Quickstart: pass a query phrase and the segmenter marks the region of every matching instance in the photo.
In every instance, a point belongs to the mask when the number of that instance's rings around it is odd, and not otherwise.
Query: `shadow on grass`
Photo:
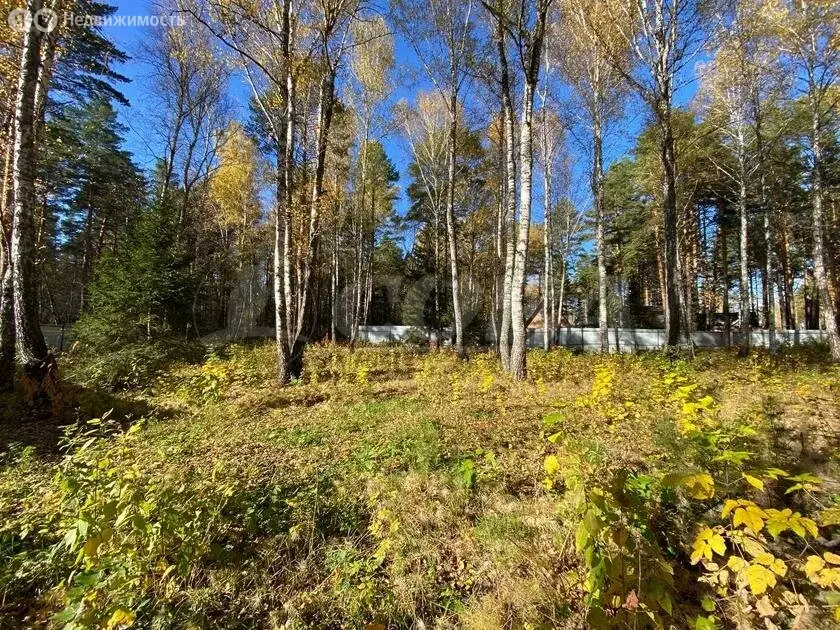
[[[198,363],[204,359],[207,349],[194,342],[185,342],[174,339],[161,339],[151,343],[127,344],[116,350],[104,352],[68,352],[59,357],[59,384],[58,393],[34,403],[25,401],[20,385],[10,394],[0,394],[0,454],[12,446],[16,448],[34,447],[39,456],[46,457],[56,454],[64,427],[98,417],[113,409],[111,416],[125,425],[154,413],[161,418],[161,410],[154,408],[147,402],[132,394],[132,390],[148,385],[155,375],[179,362]]]
[[[61,383],[60,398],[54,409],[45,409],[26,402],[19,391],[0,395],[0,453],[12,449],[33,448],[39,457],[49,458],[58,454],[60,441],[66,427],[92,418],[101,417],[110,410],[112,417],[127,425],[154,412],[156,416],[161,417],[161,410],[152,407],[146,401],[131,397],[130,393],[122,394],[82,387],[64,379]]]

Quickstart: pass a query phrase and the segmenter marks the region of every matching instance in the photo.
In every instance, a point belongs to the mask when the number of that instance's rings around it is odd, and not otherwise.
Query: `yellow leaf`
[[[733,518],[733,526],[737,527],[742,524],[756,535],[764,526],[764,519],[766,515],[761,509],[755,506],[748,506],[748,507],[736,509]]]
[[[824,560],[818,556],[814,555],[808,556],[808,558],[804,566],[804,570],[806,574],[809,578],[814,574],[821,570],[825,565]]]
[[[545,458],[544,463],[544,468],[546,472],[550,477],[556,474],[560,468],[560,464],[558,458],[554,455],[550,455]]]
[[[765,593],[768,587],[772,587],[776,585],[776,578],[774,574],[766,568],[757,564],[751,564],[746,571],[746,577],[750,590],[753,595],[759,595]]]
[[[791,528],[790,515],[791,517],[791,509],[786,509],[781,511],[771,508],[764,510],[768,516],[768,519],[765,524],[768,532],[774,537],[776,537],[784,531]],[[802,533],[804,533],[804,529],[802,529]]]
[[[755,506],[756,504],[752,501],[741,499],[735,500],[731,499],[727,499],[724,504],[721,515],[724,519],[735,509],[739,507]]]
[[[663,478],[662,485],[674,487],[683,486],[691,497],[697,499],[704,499],[713,498],[715,491],[714,481],[710,474],[702,472],[696,473],[676,473],[667,475]]]
[[[724,555],[726,551],[725,541],[721,535],[705,525],[698,534],[693,544],[693,551],[691,555],[691,563],[695,564],[702,559],[712,560],[713,554]]]
[[[836,588],[840,587],[840,569],[834,568],[825,568],[816,575],[816,580],[813,575],[810,580],[814,581],[822,587],[827,588],[833,586]]]
[[[731,556],[728,560],[727,565],[733,572],[737,573],[741,571],[747,564],[740,556]]]
[[[710,474],[706,473],[696,473],[685,476],[682,483],[687,489],[691,497],[700,500],[712,498],[715,492],[714,480]]]
[[[715,534],[710,538],[709,543],[713,551],[719,555],[724,555],[726,552],[726,546],[723,537],[718,534]]]
[[[835,554],[831,552],[825,552],[823,555],[824,560],[830,564],[836,565],[840,565],[840,555]]]
[[[795,513],[793,517],[791,517],[790,522],[791,529],[800,536],[804,538],[806,530],[811,537],[816,538],[819,533],[816,523],[811,519],[804,517],[800,517],[799,513]]]
[[[135,623],[136,616],[134,612],[125,610],[121,608],[117,608],[113,613],[107,622],[107,630],[113,630],[130,627]]]
[[[755,561],[767,567],[771,566],[775,558],[771,553],[767,552],[762,552],[755,557]]]
[[[724,518],[728,516],[737,506],[738,508],[738,502],[729,498],[725,503],[721,515]]]
[[[776,558],[770,566],[770,570],[781,577],[785,576],[787,572],[787,565],[780,559]]]
[[[743,478],[752,486],[760,490],[764,490],[764,485],[763,481],[753,476],[744,473]]]
[[[840,525],[840,506],[833,506],[822,511],[820,515],[820,522],[822,526]]]
[[[767,551],[766,547],[757,540],[756,539],[744,534],[738,542],[742,547],[750,556],[755,557],[764,552]],[[736,530],[737,533],[740,530]]]

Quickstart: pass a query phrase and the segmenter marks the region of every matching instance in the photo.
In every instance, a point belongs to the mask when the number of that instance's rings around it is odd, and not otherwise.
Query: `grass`
[[[689,560],[696,531],[704,524],[733,530],[719,514],[726,498],[751,500],[763,507],[792,508],[820,524],[819,537],[758,537],[789,569],[766,594],[774,622],[815,627],[831,623],[835,585],[817,585],[799,569],[804,557],[829,551],[839,530],[826,517],[840,500],[837,457],[840,434],[840,370],[803,351],[772,357],[759,353],[744,361],[722,351],[671,364],[658,356],[576,356],[563,351],[530,353],[528,381],[516,384],[502,375],[494,357],[477,353],[468,362],[406,348],[309,348],[302,381],[282,390],[273,384],[271,346],[232,347],[201,362],[169,365],[139,387],[115,393],[97,392],[84,366],[67,360],[68,404],[79,417],[64,434],[62,451],[41,442],[54,434],[15,430],[16,416],[0,425],[5,448],[0,465],[0,626],[306,628],[537,628],[694,626],[703,618],[712,627],[761,622],[761,594],[734,581],[721,593],[704,581],[715,569]],[[805,470],[819,478],[809,488],[784,494],[793,481],[765,479],[760,490],[743,482],[742,470],[784,469],[790,479]],[[674,488],[663,479],[676,471],[707,471],[714,476],[716,495],[698,498],[690,482]],[[117,410],[101,423],[87,424],[99,396]]]

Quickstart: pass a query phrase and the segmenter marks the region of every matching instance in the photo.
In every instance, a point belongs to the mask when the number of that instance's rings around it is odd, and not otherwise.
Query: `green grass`
[[[564,351],[530,353],[528,381],[508,381],[490,354],[462,362],[447,353],[433,355],[402,348],[309,348],[305,378],[284,390],[272,384],[273,348],[234,346],[204,362],[172,364],[142,386],[116,393],[96,389],[120,381],[111,374],[98,384],[85,364],[66,361],[66,403],[79,417],[57,451],[54,432],[16,430],[14,416],[0,426],[5,445],[0,461],[0,626],[119,627],[120,614],[138,627],[321,628],[410,627],[518,628],[633,627],[668,623],[687,628],[700,615],[723,627],[755,618],[757,597],[746,586],[742,598],[751,609],[738,608],[734,589],[722,597],[702,582],[705,569],[689,561],[694,535],[703,524],[729,526],[719,514],[726,498],[748,498],[765,507],[789,507],[819,522],[821,539],[768,538],[769,549],[790,567],[769,595],[776,623],[818,627],[833,612],[832,586],[816,587],[799,569],[800,558],[825,552],[823,543],[839,533],[824,517],[840,499],[837,470],[840,435],[840,370],[801,352],[739,360],[727,353],[703,354],[691,362],[670,363],[657,356],[574,356]],[[740,468],[728,460],[748,452],[748,469],[784,468],[790,476],[808,470],[821,478],[818,490],[786,493],[785,481],[767,479],[761,492],[743,482]],[[688,486],[670,487],[663,480],[666,473],[701,470],[714,476],[716,496],[695,500]],[[580,522],[587,526],[593,491],[609,498],[588,544],[580,544]],[[690,383],[689,404],[710,395],[713,409],[690,412],[697,431],[686,431],[685,401],[675,392]],[[85,424],[89,411],[113,400],[113,408],[139,410],[126,422],[117,410],[101,424]],[[784,598],[794,589],[811,603],[806,613]],[[625,556],[646,572],[641,577],[617,562]],[[592,573],[604,557],[611,575]],[[668,579],[656,573],[666,564],[674,574]],[[652,614],[630,604],[637,595]],[[713,602],[714,611],[703,611],[703,596]]]

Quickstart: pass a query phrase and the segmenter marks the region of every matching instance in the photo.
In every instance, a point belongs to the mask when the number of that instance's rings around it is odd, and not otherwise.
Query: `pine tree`
[[[96,264],[103,251],[117,248],[126,228],[143,205],[144,182],[130,155],[121,146],[125,128],[117,122],[117,115],[109,101],[104,98],[98,98],[90,102],[66,107],[49,122],[40,167],[40,178],[47,193],[48,207],[53,215],[50,219],[56,232],[53,243],[54,259],[45,261],[51,272],[46,279],[50,315],[58,322],[73,321],[86,309],[87,287]]]
[[[89,291],[90,310],[82,316],[75,329],[78,339],[95,352],[114,350],[126,344],[149,341],[172,336],[182,336],[190,320],[190,308],[193,289],[185,254],[177,234],[177,211],[170,206],[158,204],[148,208],[140,215],[123,248],[119,252],[107,254],[101,261]]]

